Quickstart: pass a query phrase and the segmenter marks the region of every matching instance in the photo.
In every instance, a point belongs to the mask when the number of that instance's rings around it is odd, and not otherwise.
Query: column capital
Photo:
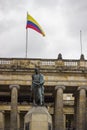
[[[87,92],[87,86],[80,86],[80,88],[79,86],[77,90],[80,91],[81,89],[85,89]]]
[[[15,88],[20,89],[20,86],[15,84],[13,84],[8,87],[11,89],[14,87],[17,87]]]
[[[65,86],[61,85],[57,85],[55,88],[55,90],[59,89],[60,88],[64,90],[65,90]]]

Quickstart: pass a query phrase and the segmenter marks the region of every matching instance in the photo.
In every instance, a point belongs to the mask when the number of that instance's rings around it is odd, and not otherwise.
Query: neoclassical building
[[[25,115],[33,105],[32,102],[33,101],[32,96],[31,89],[32,75],[34,72],[34,68],[37,66],[40,70],[41,73],[43,73],[45,81],[44,88],[45,86],[45,105],[52,116],[53,124],[53,130],[86,130],[87,128],[87,60],[84,59],[84,55],[81,55],[80,59],[72,59],[74,60],[68,59],[63,59],[61,54],[59,54],[57,59],[42,59],[14,58],[0,58],[0,129],[3,130],[7,130],[12,129],[10,130],[18,129],[22,130],[24,127],[24,117]]]

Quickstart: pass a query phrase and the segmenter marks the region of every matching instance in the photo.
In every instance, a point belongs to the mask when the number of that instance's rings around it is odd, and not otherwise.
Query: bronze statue
[[[33,95],[33,101],[34,105],[44,105],[44,76],[40,73],[38,68],[35,68],[35,74],[32,75],[32,83],[31,88]]]

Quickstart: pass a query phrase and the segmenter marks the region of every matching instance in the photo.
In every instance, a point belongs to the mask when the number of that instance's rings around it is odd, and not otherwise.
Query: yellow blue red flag
[[[45,34],[41,27],[38,23],[31,15],[27,13],[27,19],[26,30],[28,28],[32,28],[34,30],[38,32],[44,36],[45,36]]]

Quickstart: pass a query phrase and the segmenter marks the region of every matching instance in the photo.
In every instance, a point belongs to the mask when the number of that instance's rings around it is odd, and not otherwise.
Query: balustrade
[[[10,59],[11,58],[7,59],[9,58],[5,59],[7,58],[1,58],[0,61],[0,67],[4,69],[12,69],[13,66],[13,68],[16,67],[16,69],[21,68],[21,69],[26,68],[24,69],[29,68],[35,68],[36,66],[42,68],[51,68],[56,69],[57,67],[57,70],[59,66],[60,67],[64,68],[62,67],[67,68],[65,67],[70,68],[74,68],[78,69],[84,67],[82,68],[87,68],[87,62],[86,60],[82,61],[78,60],[61,60],[61,61],[57,59],[52,60],[50,59],[46,60],[48,59],[44,60],[46,59],[27,59],[17,58],[19,59],[14,58]]]

